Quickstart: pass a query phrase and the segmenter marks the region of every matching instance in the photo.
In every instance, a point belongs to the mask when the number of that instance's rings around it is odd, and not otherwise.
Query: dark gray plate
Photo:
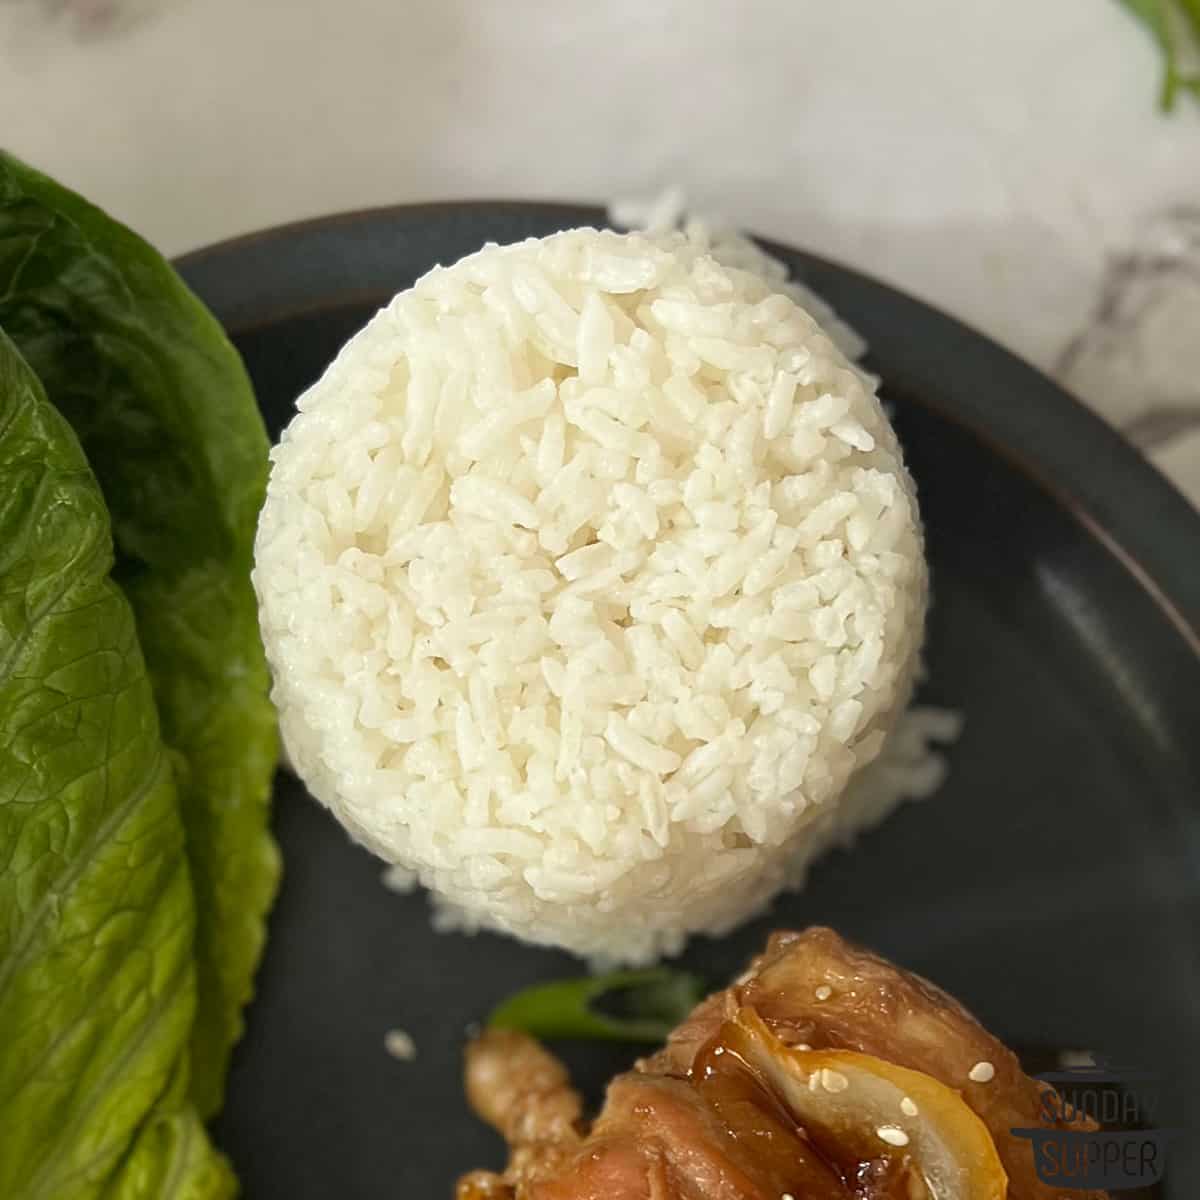
[[[868,338],[922,495],[936,595],[930,634],[928,699],[964,709],[967,721],[948,784],[934,800],[906,807],[857,847],[821,862],[806,893],[782,899],[768,917],[724,940],[694,942],[684,960],[717,983],[727,980],[773,927],[826,922],[941,983],[1015,1045],[1096,1048],[1120,1063],[1161,1072],[1168,1106],[1160,1122],[1191,1129],[1173,1143],[1170,1197],[1194,1197],[1200,1170],[1200,692],[1200,518],[1134,451],[1045,378],[960,324],[871,280],[800,252],[772,247]],[[386,1200],[447,1197],[458,1171],[500,1161],[500,1144],[470,1116],[461,1095],[459,1065],[464,1029],[517,987],[579,970],[571,958],[492,937],[434,936],[423,896],[392,896],[379,883],[381,868],[290,780],[279,779],[276,824],[287,868],[245,1040],[238,1051],[217,1136],[235,1162],[250,1200]],[[183,274],[229,327],[252,372],[272,435],[288,421],[295,398],[374,309],[436,262],[449,262],[482,245],[602,220],[598,210],[548,205],[482,204],[403,208],[357,214],[278,230],[205,250],[182,261]],[[630,1058],[623,1048],[596,1047],[573,1054],[591,1087]],[[398,1025],[416,1038],[417,1061],[401,1064],[384,1054],[383,1033]]]

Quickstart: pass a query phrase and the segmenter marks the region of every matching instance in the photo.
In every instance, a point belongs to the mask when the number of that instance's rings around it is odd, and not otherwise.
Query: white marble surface
[[[920,0],[134,0],[149,15],[122,30],[81,37],[42,0],[0,0],[0,136],[10,148],[82,190],[172,253],[257,227],[350,207],[446,197],[607,198],[680,182],[700,207],[722,211],[750,228],[849,262],[943,306],[1064,379],[1143,442],[1194,496],[1200,487],[1190,419],[1200,416],[1200,261],[1171,276],[1136,320],[1093,325],[1120,307],[1130,264],[1152,259],[1170,210],[1200,208],[1200,106],[1188,100],[1169,118],[1155,109],[1159,65],[1150,42],[1113,0],[1008,0],[1003,4]],[[68,0],[94,26],[127,0]],[[1166,405],[1173,419],[1156,423],[1153,410]]]

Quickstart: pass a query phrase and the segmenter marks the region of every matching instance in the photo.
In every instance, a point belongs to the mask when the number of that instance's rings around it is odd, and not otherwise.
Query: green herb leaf
[[[9,1200],[91,1200],[104,1195],[221,1200],[233,1194],[232,1174],[209,1144],[187,1093],[188,1043],[195,1009],[194,904],[175,785],[128,599],[109,577],[113,559],[108,512],[76,438],[10,341],[0,332],[0,1142],[0,1195]],[[133,1189],[133,1180],[156,1183],[155,1192]]]
[[[1147,27],[1159,45],[1164,61],[1163,80],[1160,96],[1160,106],[1165,112],[1173,109],[1180,89],[1187,90],[1200,98],[1200,73],[1181,66],[1181,56],[1188,52],[1193,59],[1200,51],[1200,0],[1118,0]]]
[[[515,994],[494,1010],[488,1021],[488,1027],[519,1030],[539,1038],[661,1042],[688,1015],[706,992],[699,977],[665,967],[650,970],[612,973],[601,976],[558,981],[535,986]],[[597,1006],[603,1001],[620,1001],[620,1013],[605,1012]]]
[[[230,1047],[239,1035],[264,937],[264,918],[278,882],[278,855],[267,829],[269,793],[278,748],[250,578],[255,521],[265,488],[268,443],[243,366],[214,319],[152,247],[83,199],[9,156],[0,153],[0,322],[39,376],[52,402],[75,428],[111,513],[117,556],[115,576],[130,597],[166,741],[173,748],[197,908],[196,946],[198,1001],[193,1038],[192,1091],[203,1117],[219,1108]]]

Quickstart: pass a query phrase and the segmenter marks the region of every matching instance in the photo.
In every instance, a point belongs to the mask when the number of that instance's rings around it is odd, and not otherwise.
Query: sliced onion
[[[906,1153],[921,1174],[933,1200],[1006,1200],[1007,1177],[988,1129],[957,1092],[929,1076],[865,1054],[838,1050],[796,1050],[778,1040],[752,1008],[742,1008],[722,1029],[718,1038],[725,1048],[744,1060],[777,1094],[809,1134],[826,1136],[833,1145],[853,1131],[857,1139],[875,1137],[882,1156]]]

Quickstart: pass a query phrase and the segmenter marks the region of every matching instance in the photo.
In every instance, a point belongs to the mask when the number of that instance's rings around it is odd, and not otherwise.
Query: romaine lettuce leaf
[[[93,1197],[222,1200],[236,1190],[228,1167],[210,1146],[187,1092],[188,1044],[195,1009],[194,902],[176,790],[128,599],[109,577],[113,559],[108,512],[79,444],[9,340],[0,332],[0,1195],[9,1200],[89,1200]]]
[[[254,527],[265,486],[268,443],[242,363],[215,321],[155,250],[97,208],[11,157],[0,153],[0,323],[40,378],[51,401],[73,426],[100,484],[111,517],[117,558],[115,576],[132,602],[167,744],[175,750],[187,851],[197,897],[196,947],[198,1000],[192,1043],[192,1092],[202,1116],[210,1116],[220,1104],[230,1047],[239,1036],[278,875],[278,855],[268,831],[269,791],[278,748],[250,578]]]

